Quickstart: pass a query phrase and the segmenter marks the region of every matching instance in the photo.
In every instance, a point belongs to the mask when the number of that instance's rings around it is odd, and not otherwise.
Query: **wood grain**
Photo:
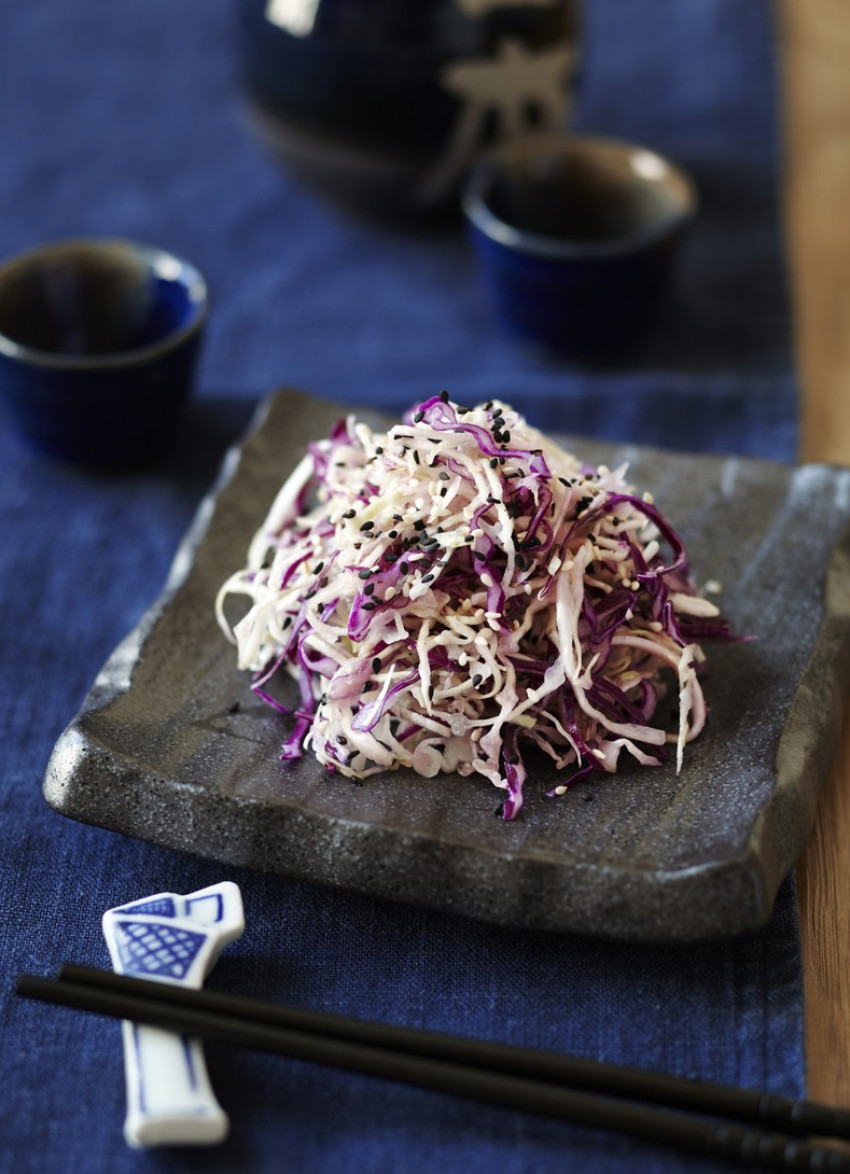
[[[781,0],[779,7],[785,138],[784,182],[787,235],[794,302],[796,366],[802,394],[800,459],[850,465],[850,3],[846,0]],[[841,752],[821,799],[815,829],[797,872],[806,985],[806,1029],[810,1096],[850,1107],[850,826],[850,705],[847,706]]]

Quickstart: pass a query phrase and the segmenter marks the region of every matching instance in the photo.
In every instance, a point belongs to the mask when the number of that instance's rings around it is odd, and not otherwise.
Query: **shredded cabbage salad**
[[[561,794],[592,770],[615,772],[623,751],[649,767],[663,761],[671,743],[680,769],[685,745],[702,731],[707,711],[698,676],[704,640],[732,638],[716,606],[697,592],[690,579],[683,543],[646,494],[639,496],[625,481],[627,469],[589,468],[532,427],[510,406],[494,401],[472,408],[460,407],[443,391],[410,411],[403,422],[380,434],[352,417],[338,423],[327,439],[313,443],[279,493],[248,551],[247,566],[224,582],[215,605],[220,626],[238,648],[238,667],[253,672],[253,692],[295,720],[280,757],[294,759],[308,749],[330,770],[356,780],[404,766],[430,778],[442,771],[484,776],[506,793],[501,814],[511,820],[522,808],[529,750],[545,753],[564,774],[548,794]],[[289,710],[268,691],[279,672],[296,678],[301,702]],[[660,701],[671,688],[678,691],[678,720],[671,731],[653,720]],[[248,596],[248,612],[232,626],[225,617],[227,602],[233,595]]]

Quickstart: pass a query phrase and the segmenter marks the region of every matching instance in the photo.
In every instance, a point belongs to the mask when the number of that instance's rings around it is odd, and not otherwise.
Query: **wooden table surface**
[[[785,218],[794,305],[796,364],[802,400],[800,459],[850,466],[850,0],[779,0],[781,58],[785,137]],[[838,758],[822,797],[813,834],[797,872],[805,966],[807,1046],[810,1096],[850,1107],[850,705],[845,711],[844,735]]]

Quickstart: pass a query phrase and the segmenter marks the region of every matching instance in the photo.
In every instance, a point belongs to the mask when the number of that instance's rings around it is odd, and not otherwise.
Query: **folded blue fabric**
[[[224,0],[186,7],[153,0],[141,6],[46,0],[7,9],[0,46],[0,255],[61,235],[126,235],[167,246],[195,261],[211,280],[214,307],[188,446],[151,471],[107,480],[53,464],[0,433],[0,613],[3,617],[0,806],[2,817],[0,955],[3,959],[0,1170],[126,1172],[139,1166],[121,1138],[124,1095],[119,1033],[116,1024],[24,1002],[10,994],[15,973],[51,970],[65,959],[108,965],[99,922],[104,908],[161,890],[188,892],[224,878],[243,886],[248,932],[221,959],[209,985],[327,1010],[553,1049],[795,1095],[804,1091],[802,988],[793,884],[784,886],[771,925],[744,940],[664,948],[504,930],[299,882],[226,868],[62,819],[45,806],[39,790],[50,749],[109,653],[159,591],[178,540],[257,395],[283,383],[342,401],[399,410],[445,386],[460,401],[502,396],[548,429],[669,446],[793,459],[798,438],[784,267],[777,212],[777,133],[771,8],[761,1],[588,0],[578,129],[628,137],[676,155],[698,179],[703,210],[683,256],[670,303],[642,352],[620,368],[578,368],[530,354],[499,334],[489,315],[462,232],[389,229],[344,216],[286,177],[253,140],[244,122],[235,79],[230,8]],[[229,1142],[211,1153],[162,1152],[155,1161],[160,1170],[363,1172],[446,1170],[720,1171],[721,1165],[621,1138],[294,1063],[209,1046],[212,1081],[234,1124]]]

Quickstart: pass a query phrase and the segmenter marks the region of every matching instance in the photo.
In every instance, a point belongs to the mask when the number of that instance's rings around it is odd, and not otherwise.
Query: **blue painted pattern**
[[[172,925],[126,920],[116,921],[115,936],[123,971],[130,974],[158,975],[181,979],[185,976],[198,952],[207,940],[207,935],[190,931]]]

